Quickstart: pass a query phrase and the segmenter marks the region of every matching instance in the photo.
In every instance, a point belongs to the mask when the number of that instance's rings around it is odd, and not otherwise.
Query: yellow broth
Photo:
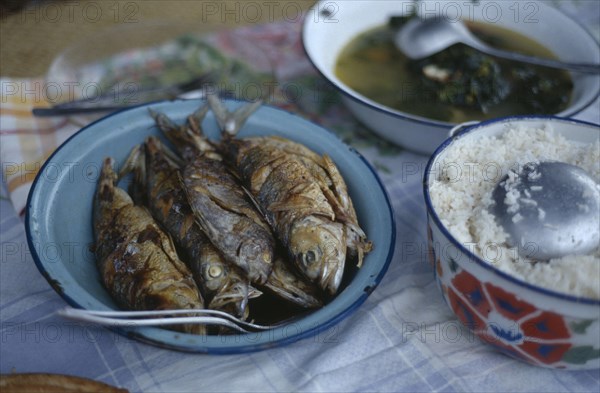
[[[572,90],[572,82],[568,73],[564,71],[505,60],[485,55],[459,44],[427,59],[416,61],[408,59],[394,46],[393,39],[395,31],[392,27],[385,25],[361,33],[347,44],[337,59],[335,73],[340,80],[354,90],[376,102],[397,110],[432,119],[456,123],[472,120],[483,120],[502,116],[524,114],[553,114],[564,110],[569,102]],[[462,58],[462,51],[467,54],[476,53],[480,57],[495,62],[501,78],[491,81],[486,80],[488,91],[495,91],[497,82],[499,91],[509,91],[508,95],[482,107],[473,107],[473,97],[458,97],[467,84],[459,80],[441,82],[424,76],[422,65],[431,62],[437,63],[446,51],[454,51],[455,58]],[[540,57],[556,58],[552,52],[537,42],[521,34],[496,25],[470,22],[467,27],[481,39],[496,47]],[[450,83],[455,83],[458,88],[448,88]],[[455,103],[462,99],[468,103]],[[452,97],[457,89],[462,91]]]

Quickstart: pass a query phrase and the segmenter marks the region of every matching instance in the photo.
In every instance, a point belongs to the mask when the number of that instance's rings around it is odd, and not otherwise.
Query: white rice
[[[560,161],[579,166],[588,172],[596,181],[600,182],[600,142],[585,145],[570,141],[553,131],[549,125],[541,128],[511,127],[499,137],[462,138],[449,147],[446,156],[431,169],[437,172],[430,183],[430,193],[433,206],[445,226],[456,239],[483,259],[503,271],[523,280],[542,287],[577,296],[600,299],[600,248],[588,255],[574,255],[537,263],[518,255],[516,248],[510,248],[506,242],[508,236],[496,222],[488,210],[492,202],[492,191],[498,181],[511,170],[530,162],[545,161]],[[543,217],[546,213],[540,209],[539,215]]]

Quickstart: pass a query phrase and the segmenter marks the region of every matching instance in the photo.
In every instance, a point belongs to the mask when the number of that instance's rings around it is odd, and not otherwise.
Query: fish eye
[[[305,253],[301,254],[301,259],[304,264],[305,265],[309,266],[313,264],[318,260],[319,256],[319,252],[314,250],[310,250]]]
[[[237,254],[238,257],[244,257],[249,260],[255,260],[259,257],[261,249],[260,245],[251,241],[241,243],[238,249]]]
[[[213,279],[222,276],[224,272],[223,271],[222,267],[217,265],[210,265],[207,270],[207,275],[208,273],[209,278]]]

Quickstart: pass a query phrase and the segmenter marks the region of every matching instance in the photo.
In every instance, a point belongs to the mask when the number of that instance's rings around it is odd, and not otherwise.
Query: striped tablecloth
[[[180,353],[143,344],[94,326],[65,320],[53,314],[66,304],[50,287],[34,265],[26,243],[21,213],[31,181],[44,158],[59,144],[90,119],[81,117],[74,118],[34,119],[29,114],[31,107],[46,104],[34,100],[34,93],[25,100],[12,98],[6,89],[20,88],[34,90],[41,79],[16,80],[3,78],[0,114],[0,135],[3,177],[0,205],[0,373],[44,372],[68,374],[90,378],[128,389],[133,392],[234,391],[403,391],[410,392],[451,391],[470,392],[497,391],[592,392],[600,388],[600,370],[569,372],[538,368],[520,363],[496,352],[469,334],[455,318],[444,302],[434,282],[426,251],[425,212],[421,188],[422,174],[427,158],[386,144],[369,133],[334,99],[331,105],[316,108],[301,102],[294,109],[338,133],[342,139],[358,148],[379,171],[393,203],[398,227],[395,256],[383,281],[356,313],[324,333],[288,346],[250,354],[231,356],[206,356]],[[232,32],[229,40],[237,35],[263,42],[265,51],[278,59],[279,76],[313,85],[319,79],[303,56],[299,39],[299,26],[282,23],[255,27]],[[556,2],[569,12],[578,13],[598,37],[599,10],[597,1]],[[597,105],[577,117],[600,124],[600,113]]]

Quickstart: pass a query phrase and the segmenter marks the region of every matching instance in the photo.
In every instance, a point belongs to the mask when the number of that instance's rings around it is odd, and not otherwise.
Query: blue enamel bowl
[[[108,156],[113,157],[118,165],[122,165],[132,147],[151,135],[159,136],[159,132],[148,112],[149,108],[163,112],[180,123],[203,103],[198,100],[178,100],[147,104],[113,114],[87,126],[67,140],[46,162],[35,180],[29,195],[26,211],[26,232],[31,253],[41,273],[61,297],[72,307],[94,310],[118,309],[101,282],[93,253],[89,250],[93,242],[92,221],[92,204],[102,160]],[[333,134],[322,128],[293,114],[264,105],[247,121],[239,136],[262,135],[278,135],[304,144],[318,153],[326,153],[334,160],[346,182],[361,224],[375,248],[366,258],[362,267],[351,272],[347,284],[328,305],[283,326],[266,332],[225,336],[197,336],[151,327],[114,329],[120,334],[163,347],[190,352],[225,354],[249,352],[284,345],[319,333],[330,328],[359,307],[379,283],[387,269],[393,254],[395,231],[392,207],[383,185],[372,167],[358,152],[344,144]],[[210,111],[203,123],[203,129],[209,138],[218,139],[219,133],[214,116]],[[227,100],[226,105],[232,110],[243,103]]]

